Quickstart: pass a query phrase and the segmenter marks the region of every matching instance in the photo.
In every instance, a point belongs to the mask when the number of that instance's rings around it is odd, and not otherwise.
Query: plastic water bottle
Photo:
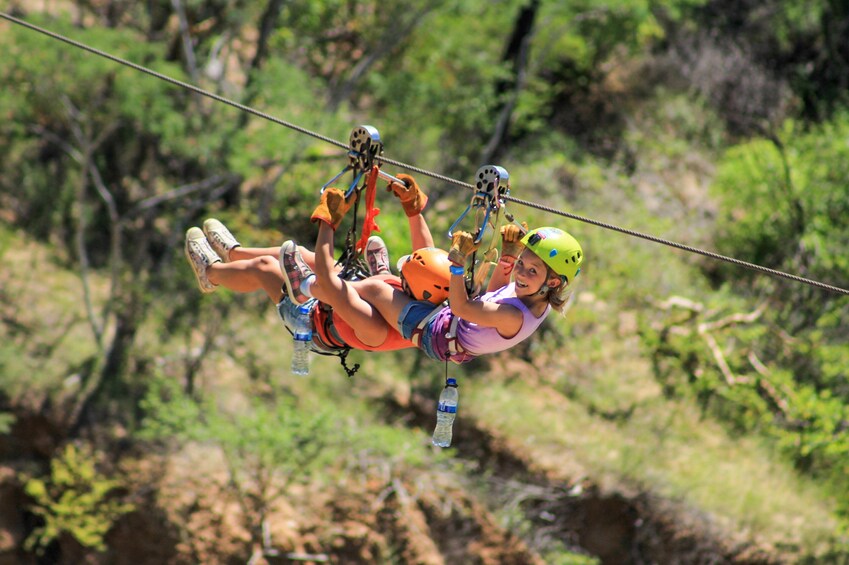
[[[294,347],[291,366],[292,373],[298,375],[307,375],[309,372],[309,364],[310,360],[309,355],[312,336],[312,326],[309,307],[305,305],[301,305],[298,309],[293,329],[294,339],[293,343]]]
[[[440,447],[447,447],[451,445],[453,424],[456,416],[458,401],[458,392],[456,379],[452,378],[447,378],[446,385],[439,397],[439,401],[437,407],[437,421],[432,440],[433,445]]]

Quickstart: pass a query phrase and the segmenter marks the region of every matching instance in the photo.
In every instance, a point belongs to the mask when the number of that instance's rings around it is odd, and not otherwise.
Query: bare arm
[[[520,330],[524,321],[522,312],[517,308],[511,305],[477,300],[469,300],[462,275],[452,275],[449,291],[449,305],[454,315],[481,326],[490,327],[495,327],[502,337],[510,338],[516,335]]]
[[[434,241],[428,225],[423,215],[417,213],[416,215],[408,217],[408,221],[410,230],[412,249],[416,250],[428,247],[434,247]]]
[[[509,283],[510,277],[516,260],[524,248],[524,246],[521,242],[522,237],[527,233],[528,227],[527,223],[522,222],[521,226],[514,224],[509,224],[502,226],[500,230],[502,241],[501,254],[501,258],[495,268],[495,272],[491,276],[487,290],[491,291],[504,286]]]
[[[493,273],[490,278],[487,288],[487,292],[490,292],[507,285],[510,281],[510,275],[513,269],[513,263],[515,259],[509,261],[502,257],[496,266]]]
[[[399,174],[397,178],[403,182],[389,182],[387,189],[398,197],[408,218],[413,250],[434,246],[433,238],[425,219],[421,214],[428,201],[427,196],[421,190],[413,177],[409,175]]]

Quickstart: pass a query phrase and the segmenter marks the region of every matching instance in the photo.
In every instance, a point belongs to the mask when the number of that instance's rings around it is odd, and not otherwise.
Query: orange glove
[[[406,186],[396,182],[390,182],[387,187],[387,191],[393,192],[399,199],[407,216],[410,217],[420,214],[427,203],[428,198],[421,190],[412,176],[404,174],[398,174],[397,178],[405,182]]]
[[[522,221],[522,227],[524,231],[516,224],[507,224],[501,227],[502,245],[501,249],[502,261],[513,263],[524,249],[525,245],[520,242],[528,230],[528,224]]]
[[[339,227],[344,216],[357,200],[358,192],[354,191],[347,200],[342,190],[335,188],[328,188],[321,194],[321,199],[319,204],[315,209],[310,219],[314,223],[320,220],[325,222],[335,230]]]
[[[477,249],[479,244],[474,242],[474,237],[468,232],[460,231],[453,234],[451,246],[448,257],[450,261],[458,265],[465,265],[466,257]]]

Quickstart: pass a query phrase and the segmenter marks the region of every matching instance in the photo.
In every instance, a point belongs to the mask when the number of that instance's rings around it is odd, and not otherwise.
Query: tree
[[[194,400],[182,392],[173,381],[159,380],[150,390],[142,405],[146,413],[141,438],[209,444],[222,450],[229,474],[228,488],[240,505],[255,546],[270,549],[263,534],[272,504],[277,497],[286,496],[291,485],[308,481],[314,474],[332,462],[336,448],[346,442],[328,410],[310,410],[298,405],[289,397],[278,397],[271,403],[255,400],[250,409],[238,414],[228,414],[219,410],[214,401],[208,399]]]

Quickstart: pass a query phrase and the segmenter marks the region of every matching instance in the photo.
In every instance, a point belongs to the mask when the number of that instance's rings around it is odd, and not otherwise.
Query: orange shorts
[[[416,347],[412,341],[403,338],[394,324],[387,324],[388,333],[386,338],[382,344],[375,346],[370,346],[363,343],[357,338],[352,327],[339,316],[332,315],[332,310],[328,311],[319,304],[314,311],[314,325],[321,341],[326,344],[340,348],[346,346],[355,349],[369,351],[389,351]],[[403,290],[400,278],[393,275],[377,275],[373,278],[385,281],[397,290]]]

